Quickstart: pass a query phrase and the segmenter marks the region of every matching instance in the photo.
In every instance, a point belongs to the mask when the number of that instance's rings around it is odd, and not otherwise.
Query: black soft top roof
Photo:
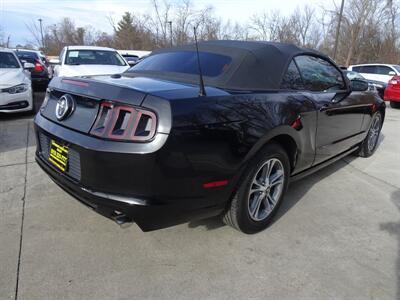
[[[282,78],[287,68],[293,57],[302,54],[308,54],[325,57],[325,56],[316,51],[300,48],[294,45],[290,44],[271,42],[243,41],[221,40],[215,41],[205,41],[199,43],[199,51],[215,53],[230,56],[232,60],[228,68],[220,75],[216,77],[210,77],[204,76],[205,84],[229,90],[245,90],[249,91],[258,90],[262,90],[279,89]],[[151,76],[197,84],[200,81],[197,75],[177,73],[158,72],[157,74],[151,72]],[[182,51],[195,51],[195,44],[178,47],[155,50],[151,55],[156,55],[160,53]],[[127,76],[135,76],[143,73],[141,72],[133,72]]]

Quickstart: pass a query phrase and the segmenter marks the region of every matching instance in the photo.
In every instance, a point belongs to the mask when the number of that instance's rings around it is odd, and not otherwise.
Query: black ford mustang
[[[54,78],[51,82],[43,104],[35,119],[37,142],[36,160],[49,176],[66,191],[88,206],[119,223],[135,222],[145,231],[173,225],[196,218],[202,218],[222,214],[225,222],[246,233],[253,233],[265,229],[282,201],[290,180],[300,178],[353,152],[364,157],[370,156],[375,150],[385,114],[385,104],[376,94],[367,91],[368,85],[364,82],[348,81],[333,61],[317,52],[286,44],[274,43],[227,41],[200,42],[198,56],[193,45],[157,51],[122,75],[69,78]],[[199,83],[200,73],[204,79],[205,89]]]

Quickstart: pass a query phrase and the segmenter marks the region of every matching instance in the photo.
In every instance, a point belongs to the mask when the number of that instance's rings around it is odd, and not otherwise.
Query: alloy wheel
[[[269,159],[259,168],[254,177],[251,184],[248,197],[248,210],[250,218],[254,221],[261,221],[267,218],[277,204],[282,194],[283,190],[285,177],[283,164],[279,159],[275,158]]]
[[[380,114],[377,114],[373,120],[372,125],[369,132],[368,143],[368,149],[369,151],[373,151],[376,146],[379,136],[381,124],[381,119]]]

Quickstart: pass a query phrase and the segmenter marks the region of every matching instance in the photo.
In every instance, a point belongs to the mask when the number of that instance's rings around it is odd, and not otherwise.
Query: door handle
[[[331,108],[332,108],[332,103],[328,103],[324,104],[324,105],[320,107],[319,111],[322,112],[323,112]]]

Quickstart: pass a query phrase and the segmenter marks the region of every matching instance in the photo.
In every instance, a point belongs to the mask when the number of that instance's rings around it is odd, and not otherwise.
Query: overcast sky
[[[0,0],[0,27],[6,35],[11,35],[11,42],[14,47],[17,43],[24,44],[32,40],[25,24],[35,21],[39,18],[43,19],[44,26],[56,23],[63,17],[69,17],[74,21],[77,26],[91,25],[100,31],[111,32],[112,30],[106,17],[110,15],[117,21],[125,11],[144,13],[151,12],[151,0],[64,0],[33,0],[29,1],[13,0]],[[288,15],[298,6],[302,7],[306,4],[319,10],[323,6],[329,8],[333,6],[335,2],[340,0],[226,0],[191,0],[195,8],[202,8],[206,6],[213,6],[216,16],[226,20],[237,21],[244,24],[254,13],[266,10],[279,10],[283,14]],[[179,2],[179,0],[174,0],[171,2]]]

